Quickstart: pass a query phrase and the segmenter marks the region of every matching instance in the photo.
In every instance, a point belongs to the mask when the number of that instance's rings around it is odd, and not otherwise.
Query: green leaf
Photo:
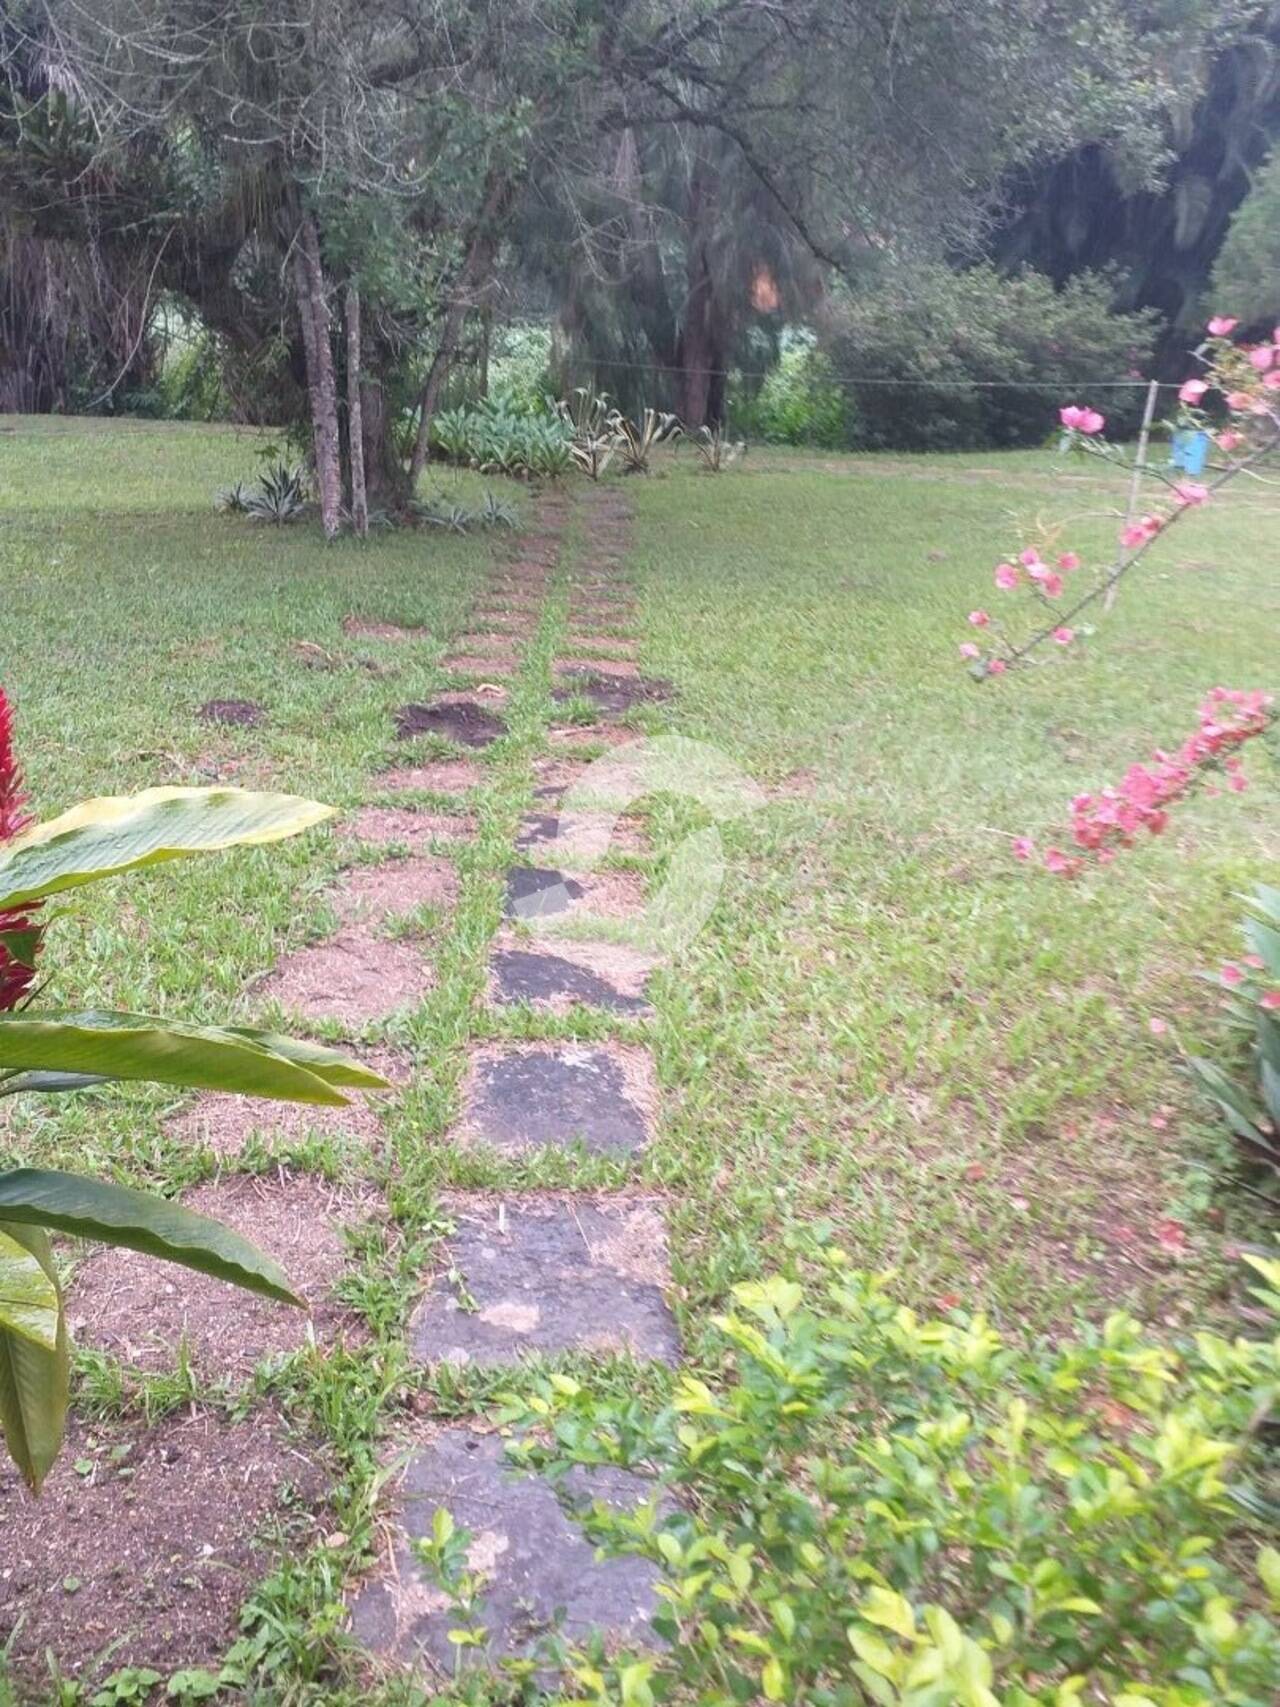
[[[47,1228],[137,1250],[181,1265],[287,1303],[301,1304],[280,1267],[234,1231],[171,1202],[142,1192],[70,1174],[34,1169],[22,1169],[0,1174],[0,1220]]]
[[[124,871],[175,858],[242,845],[259,845],[290,837],[331,817],[334,809],[299,797],[224,789],[159,788],[128,796],[86,800],[58,818],[33,828],[6,845],[0,856],[0,911]]]
[[[0,1330],[24,1336],[49,1351],[56,1350],[59,1313],[58,1289],[33,1253],[0,1228]]]
[[[304,1040],[292,1038],[276,1033],[240,1027],[227,1027],[227,1031],[234,1036],[243,1038],[306,1069],[329,1085],[350,1088],[376,1090],[393,1088],[389,1080],[341,1052]]]
[[[0,1069],[32,1070],[161,1083],[300,1102],[344,1106],[348,1100],[327,1080],[340,1056],[311,1063],[307,1046],[293,1045],[300,1059],[294,1060],[261,1044],[251,1032],[185,1024],[125,1013],[92,1012],[63,1014],[54,1012],[31,1018],[25,1013],[0,1016]],[[346,1062],[339,1070],[344,1082],[364,1070]]]
[[[35,968],[36,958],[44,928],[37,926],[30,926],[25,928],[0,931],[0,946],[12,960],[27,968]]]
[[[1280,1607],[1280,1551],[1268,1546],[1261,1549],[1258,1556],[1258,1571],[1269,1598],[1275,1606]]]
[[[64,1431],[69,1389],[69,1359],[66,1330],[57,1275],[47,1235],[41,1228],[0,1222],[5,1237],[33,1255],[58,1297],[58,1325],[52,1350],[0,1325],[0,1428],[13,1461],[32,1490],[38,1493],[60,1449]]]

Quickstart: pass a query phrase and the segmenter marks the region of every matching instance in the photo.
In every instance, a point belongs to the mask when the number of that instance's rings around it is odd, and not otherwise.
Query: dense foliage
[[[1211,300],[1260,331],[1280,317],[1280,151],[1261,167],[1249,193],[1233,216],[1223,245],[1214,266],[1210,288]]]
[[[649,1557],[663,1573],[658,1628],[670,1646],[659,1654],[577,1654],[575,1698],[596,1703],[783,1701],[908,1707],[1202,1707],[1269,1707],[1280,1680],[1280,1553],[1237,1543],[1241,1513],[1276,1497],[1258,1428],[1280,1394],[1280,1337],[1228,1340],[1206,1332],[1184,1347],[1161,1345],[1122,1314],[1078,1338],[1019,1350],[960,1305],[929,1321],[895,1303],[888,1279],[858,1272],[838,1249],[817,1255],[827,1275],[805,1286],[783,1276],[735,1287],[733,1309],[716,1320],[721,1379],[679,1378],[668,1404],[606,1396],[564,1376],[551,1378],[531,1402],[513,1401],[507,1417],[530,1426],[515,1456],[556,1472],[581,1464],[623,1465],[653,1478],[651,1502],[621,1513],[596,1505],[585,1521],[606,1548]],[[1254,1262],[1272,1294],[1280,1281],[1280,1263]]]
[[[875,290],[841,297],[830,307],[823,341],[835,376],[852,401],[855,442],[869,448],[960,449],[987,445],[1010,446],[1042,443],[1060,400],[1093,382],[1139,378],[1149,355],[1155,324],[1152,314],[1115,315],[1110,312],[1111,283],[1103,277],[1080,276],[1058,290],[1042,275],[1026,273],[1007,280],[983,265],[957,274],[940,267],[892,271]],[[1143,387],[1135,383],[1132,393],[1118,392],[1120,424],[1140,406]]]

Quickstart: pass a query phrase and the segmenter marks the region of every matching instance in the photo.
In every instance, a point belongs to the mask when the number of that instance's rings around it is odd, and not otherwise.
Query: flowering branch
[[[1006,639],[989,612],[980,608],[969,613],[969,624],[999,637],[998,647],[984,649],[971,640],[961,645],[960,654],[971,663],[971,675],[981,681],[1027,662],[1031,654],[1050,641],[1065,648],[1078,637],[1073,622],[1097,601],[1109,598],[1120,581],[1145,557],[1152,545],[1189,512],[1204,505],[1225,486],[1280,449],[1280,419],[1272,394],[1280,392],[1280,326],[1270,343],[1246,350],[1229,342],[1236,322],[1224,316],[1209,321],[1209,337],[1197,353],[1209,377],[1188,379],[1179,390],[1183,425],[1207,433],[1210,427],[1200,407],[1209,391],[1220,391],[1237,424],[1211,435],[1231,459],[1209,484],[1169,477],[1162,470],[1151,470],[1173,493],[1174,507],[1170,512],[1149,514],[1125,526],[1119,539],[1123,552],[1098,578],[1093,586],[1061,612],[1052,605],[1065,589],[1065,576],[1080,567],[1080,556],[1070,551],[1060,554],[1053,566],[1044,561],[1038,548],[1030,545],[995,569],[995,585],[1006,592],[1028,585],[1037,603],[1054,611],[1053,619],[1019,642]],[[1115,462],[1116,455],[1099,440],[1106,420],[1097,410],[1070,404],[1060,411],[1060,420],[1072,448]],[[1232,456],[1241,445],[1247,448],[1241,457]]]

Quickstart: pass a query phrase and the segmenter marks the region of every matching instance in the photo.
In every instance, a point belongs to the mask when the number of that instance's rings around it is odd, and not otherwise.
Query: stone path
[[[641,864],[650,850],[641,820],[560,813],[596,751],[635,739],[628,714],[669,700],[673,684],[641,675],[633,633],[636,602],[624,574],[630,508],[616,485],[588,490],[574,516],[581,542],[575,562],[560,560],[571,500],[556,493],[488,579],[442,663],[440,692],[388,710],[388,762],[339,831],[345,866],[324,899],[337,930],[287,955],[249,990],[253,1019],[341,1038],[397,1089],[337,1110],[231,1098],[195,1097],[169,1121],[171,1137],[210,1149],[230,1171],[187,1192],[184,1201],[235,1226],[276,1255],[314,1304],[308,1317],[121,1251],[96,1252],[79,1266],[68,1302],[82,1340],[135,1369],[163,1375],[190,1366],[197,1378],[246,1392],[265,1362],[362,1345],[369,1330],[344,1300],[359,1242],[390,1226],[384,1195],[365,1185],[332,1185],[309,1171],[316,1143],[345,1178],[371,1177],[387,1111],[412,1093],[415,1064],[402,1029],[434,988],[436,950],[459,901],[459,863],[487,821],[490,780],[523,777],[526,796],[503,869],[504,919],[489,945],[481,1035],[472,1035],[450,1143],[491,1155],[497,1175],[543,1153],[608,1158],[635,1171],[658,1126],[658,1091],[647,1031],[654,962],[601,931],[641,912],[646,884],[639,870],[596,865],[597,842]],[[652,1641],[656,1573],[639,1559],[600,1561],[561,1498],[638,1504],[650,1491],[641,1479],[613,1471],[573,1477],[559,1495],[545,1479],[509,1469],[500,1439],[477,1421],[454,1425],[416,1413],[385,1445],[405,1466],[383,1493],[384,1558],[349,1594],[352,1635],[379,1659],[413,1666],[435,1684],[454,1672],[457,1616],[412,1549],[442,1505],[469,1534],[469,1565],[485,1579],[476,1616],[489,1632],[484,1649],[463,1651],[466,1666],[530,1652],[556,1621],[571,1640],[601,1629],[611,1643]],[[634,1185],[621,1192],[454,1191],[439,1203],[448,1223],[407,1324],[408,1358],[429,1373],[444,1366],[499,1366],[570,1353],[678,1363],[663,1204]],[[259,1400],[238,1421],[166,1423],[139,1446],[137,1483],[57,1471],[66,1499],[112,1537],[123,1523],[180,1568],[194,1545],[231,1570],[188,1637],[170,1615],[170,1579],[137,1617],[169,1619],[169,1646],[129,1641],[118,1663],[217,1664],[247,1585],[236,1572],[268,1567],[255,1539],[288,1489],[294,1453]],[[53,1641],[66,1562],[46,1537],[36,1563],[0,1573],[0,1611],[11,1588],[32,1596],[31,1640]],[[341,624],[346,636],[402,649],[433,643],[431,635],[389,612],[360,611]],[[591,1042],[529,1040],[527,1026],[537,1013],[589,1020]],[[299,1450],[300,1524],[323,1525],[323,1473]],[[255,1495],[224,1500],[218,1491],[222,1466],[263,1466]],[[166,1431],[188,1442],[183,1497],[166,1477]],[[116,1607],[106,1583],[93,1594],[115,1629],[130,1631],[134,1608]],[[218,702],[204,716],[247,721],[262,708]],[[574,934],[549,937],[539,928],[551,914]],[[189,1510],[205,1495],[227,1515]],[[530,733],[528,705],[537,703],[542,723]],[[550,668],[539,643],[560,642]]]

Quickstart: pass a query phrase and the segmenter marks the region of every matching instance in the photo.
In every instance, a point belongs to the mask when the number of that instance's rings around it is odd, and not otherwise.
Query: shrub
[[[855,436],[853,406],[835,377],[829,357],[817,348],[814,334],[796,328],[787,332],[780,357],[755,395],[732,404],[730,412],[736,429],[749,437],[775,444],[814,446],[833,450],[847,446]]]
[[[580,1699],[645,1707],[656,1700],[722,1704],[759,1700],[910,1707],[1221,1707],[1266,1707],[1280,1678],[1280,1603],[1280,1551],[1247,1549],[1239,1534],[1241,1505],[1258,1499],[1266,1459],[1257,1438],[1280,1383],[1280,1339],[1230,1342],[1206,1333],[1181,1351],[1156,1343],[1123,1314],[1074,1341],[1022,1350],[1005,1344],[980,1314],[925,1321],[894,1302],[885,1279],[853,1271],[842,1252],[825,1252],[826,1281],[808,1291],[784,1277],[736,1287],[732,1312],[715,1320],[725,1377],[710,1383],[685,1374],[661,1409],[634,1397],[601,1397],[568,1376],[552,1376],[530,1401],[511,1400],[505,1418],[532,1426],[513,1454],[554,1474],[578,1464],[617,1464],[653,1476],[653,1500],[631,1513],[593,1507],[586,1526],[608,1551],[644,1555],[661,1568],[660,1653],[568,1656]],[[1254,1262],[1274,1290],[1280,1263]]]
[[[432,446],[442,459],[489,474],[499,473],[518,478],[555,478],[567,472],[572,462],[569,432],[559,419],[550,414],[514,413],[499,399],[491,399],[472,407],[460,407],[438,413],[432,423]]]
[[[959,272],[930,267],[883,276],[879,288],[835,300],[829,311],[822,341],[836,379],[846,387],[854,405],[855,441],[864,447],[933,450],[1039,444],[1055,425],[1058,400],[1094,382],[1135,376],[1150,356],[1156,317],[1150,312],[1120,315],[1109,311],[1113,285],[1105,275],[1082,274],[1057,291],[1046,277],[1029,271],[1007,278],[986,265]],[[1116,392],[1112,423],[1123,430],[1128,422],[1118,410],[1140,408],[1142,390],[1136,383],[1133,392]]]
[[[1243,321],[1261,329],[1272,325],[1280,316],[1280,152],[1276,152],[1260,168],[1249,193],[1233,215],[1211,276],[1210,299]]]

